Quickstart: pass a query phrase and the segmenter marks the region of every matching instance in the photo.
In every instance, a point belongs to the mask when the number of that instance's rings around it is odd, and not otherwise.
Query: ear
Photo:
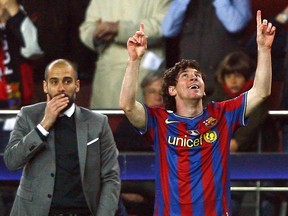
[[[76,92],[79,92],[80,90],[80,80],[76,80]]]
[[[44,79],[43,84],[43,89],[44,93],[46,93],[47,95],[48,91],[47,83]]]
[[[170,86],[169,85],[168,90],[170,96],[175,96],[177,92],[176,91],[175,86]]]

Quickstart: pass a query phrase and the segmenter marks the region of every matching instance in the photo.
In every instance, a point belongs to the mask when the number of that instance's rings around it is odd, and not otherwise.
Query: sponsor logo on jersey
[[[216,132],[211,130],[207,132],[199,135],[199,132],[198,135],[200,136],[193,138],[195,139],[190,138],[190,134],[183,137],[168,136],[168,140],[167,141],[169,145],[173,145],[175,146],[192,148],[193,147],[197,147],[203,145],[203,138],[205,142],[210,144],[215,142],[216,141],[218,137]],[[196,131],[192,130],[190,131],[194,131],[196,134]]]
[[[176,137],[170,136],[168,138],[168,144],[171,145],[183,147],[187,147],[190,148],[202,145],[203,141],[202,140],[202,136],[200,136],[194,139],[188,138],[186,134],[184,138],[180,137]]]

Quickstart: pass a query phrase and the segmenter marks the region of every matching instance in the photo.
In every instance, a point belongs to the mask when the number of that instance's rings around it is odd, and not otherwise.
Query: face
[[[226,74],[224,77],[224,82],[227,87],[232,93],[237,94],[243,87],[246,83],[246,79],[245,78],[241,73],[236,72],[234,73]]]
[[[187,100],[196,99],[202,99],[205,95],[205,86],[201,72],[191,68],[187,68],[183,71],[179,72],[179,73],[176,86],[170,86],[169,89],[169,93],[171,96],[175,96],[176,101],[180,99],[183,100],[189,99]]]
[[[163,81],[162,79],[158,79],[153,82],[145,87],[144,90],[144,94],[145,104],[150,107],[155,106],[160,106],[163,104],[162,89],[162,85]]]
[[[50,66],[47,76],[46,80],[44,81],[43,82],[43,88],[45,93],[49,94],[49,95],[51,99],[57,95],[61,94],[65,94],[69,99],[69,105],[66,107],[69,108],[75,101],[76,97],[76,93],[79,92],[80,88],[80,81],[76,79],[74,71],[72,67],[68,65],[61,63],[63,64],[58,64]]]

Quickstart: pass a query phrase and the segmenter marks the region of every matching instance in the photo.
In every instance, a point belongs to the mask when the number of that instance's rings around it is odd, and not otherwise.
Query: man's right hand
[[[45,114],[43,119],[40,124],[45,130],[49,131],[51,127],[52,127],[56,120],[59,115],[64,108],[67,107],[67,106],[69,102],[69,98],[64,94],[60,94],[52,98],[51,99],[48,93],[47,95],[47,102],[45,110]]]
[[[130,58],[129,60],[134,61],[138,59],[142,58],[142,57],[147,49],[147,37],[144,32],[144,24],[140,24],[140,30],[136,32],[133,36],[128,39],[127,44],[128,53]]]

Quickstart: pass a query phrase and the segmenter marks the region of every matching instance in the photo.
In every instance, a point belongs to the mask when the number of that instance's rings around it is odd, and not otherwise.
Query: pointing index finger
[[[256,15],[257,26],[260,26],[262,22],[261,14],[261,10],[257,10],[257,17]]]
[[[140,31],[144,33],[144,24],[142,22],[140,25]]]

